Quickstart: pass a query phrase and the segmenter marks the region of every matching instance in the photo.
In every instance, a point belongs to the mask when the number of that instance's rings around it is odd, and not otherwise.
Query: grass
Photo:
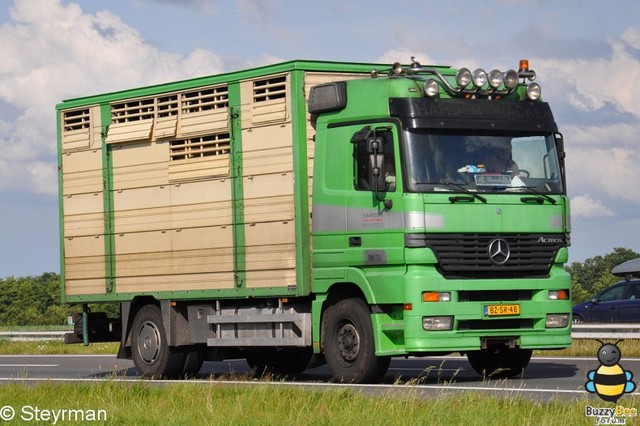
[[[209,424],[218,425],[269,425],[273,424],[318,425],[348,424],[355,425],[417,425],[428,424],[451,425],[485,425],[505,422],[521,425],[595,424],[596,418],[585,416],[585,406],[608,407],[612,405],[586,394],[575,399],[553,398],[547,401],[533,400],[508,391],[496,396],[475,392],[448,392],[446,386],[434,396],[426,396],[409,384],[398,384],[399,391],[372,394],[350,389],[310,390],[294,386],[279,386],[279,382],[261,382],[251,386],[243,385],[232,386],[218,384],[214,378],[209,382],[176,382],[168,385],[142,381],[133,383],[114,380],[97,383],[60,384],[49,382],[28,385],[10,384],[0,386],[0,406],[12,406],[16,410],[18,423],[35,423],[21,418],[23,407],[36,407],[41,410],[105,410],[108,424],[155,425]],[[82,344],[66,345],[59,341],[14,342],[5,340],[0,342],[0,354],[116,354],[118,343],[97,343],[85,348]],[[538,351],[536,356],[586,356],[595,358],[599,343],[592,340],[575,340],[572,348],[561,351]],[[618,343],[624,358],[640,356],[639,342],[630,340]],[[618,403],[626,407],[637,407],[640,403],[640,396],[625,396]],[[627,424],[635,423],[636,419],[628,418]],[[78,415],[76,411],[65,415]]]
[[[15,355],[26,354],[49,355],[80,354],[104,354],[115,355],[119,347],[119,343],[112,342],[106,343],[93,343],[86,347],[81,344],[66,344],[60,340],[24,341],[13,341],[5,339],[0,339],[0,355]]]
[[[572,346],[563,350],[539,351],[534,351],[534,356],[548,356],[553,357],[557,356],[576,357],[597,357],[598,350],[601,345],[599,342],[593,339],[572,339]],[[636,358],[640,357],[640,340],[636,339],[621,340],[617,345],[619,347],[622,354],[622,358]],[[615,343],[615,339],[603,339],[603,341]]]
[[[403,392],[368,394],[348,389],[330,390],[311,390],[268,383],[251,386],[225,386],[212,384],[179,383],[161,386],[145,382],[133,383],[108,381],[104,383],[64,385],[47,383],[31,386],[13,384],[0,387],[0,400],[4,406],[9,405],[15,409],[19,418],[23,406],[37,407],[41,410],[105,410],[109,424],[154,425],[210,424],[215,425],[328,425],[339,424],[362,425],[419,425],[428,424],[451,425],[482,425],[502,423],[525,425],[595,424],[595,419],[585,417],[585,405],[600,406],[611,405],[587,396],[576,401],[556,400],[538,402],[516,396],[506,390],[503,396],[489,396],[476,392],[449,394],[445,389],[434,397],[425,396],[413,389]],[[619,405],[634,407],[640,402],[640,398],[624,396]]]
[[[53,355],[68,354],[116,354],[119,347],[119,343],[112,342],[106,343],[93,343],[86,347],[81,344],[71,344],[67,345],[60,341],[47,340],[45,341],[12,341],[4,339],[0,339],[0,355],[35,354],[49,354]],[[571,347],[563,350],[541,351],[535,351],[533,356],[541,356],[558,357],[567,356],[596,357],[600,343],[592,339],[574,339]],[[635,358],[640,357],[640,341],[630,339],[619,342],[618,346],[621,350],[623,358]]]

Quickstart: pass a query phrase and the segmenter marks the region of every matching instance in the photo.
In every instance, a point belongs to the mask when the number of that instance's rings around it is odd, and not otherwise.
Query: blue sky
[[[0,5],[0,233],[0,277],[34,275],[49,271],[59,272],[59,260],[55,118],[54,105],[64,99],[296,59],[377,62],[408,61],[413,54],[424,64],[444,64],[456,67],[515,68],[520,58],[527,58],[537,72],[545,100],[550,102],[566,143],[569,194],[572,201],[572,244],[570,262],[610,252],[615,247],[626,247],[640,252],[640,187],[637,176],[640,163],[640,1],[622,0],[606,3],[583,0],[508,0],[447,2],[424,0],[327,0],[322,2],[307,0],[4,0]]]

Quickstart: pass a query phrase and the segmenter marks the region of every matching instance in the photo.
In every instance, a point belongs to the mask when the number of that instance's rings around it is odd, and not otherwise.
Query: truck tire
[[[467,353],[467,357],[473,369],[484,378],[504,378],[516,376],[521,373],[528,365],[532,354],[532,350],[518,349],[505,349],[472,351]]]
[[[139,375],[146,378],[167,379],[177,378],[181,375],[185,366],[184,351],[168,346],[160,308],[155,305],[146,305],[139,310],[134,320],[132,328],[132,353],[135,366]]]
[[[335,379],[340,382],[359,383],[369,383],[378,382],[384,375],[389,367],[390,357],[376,357],[375,352],[375,344],[370,312],[365,302],[358,298],[348,298],[340,301],[328,308],[324,315],[323,328],[324,352],[327,363]]]

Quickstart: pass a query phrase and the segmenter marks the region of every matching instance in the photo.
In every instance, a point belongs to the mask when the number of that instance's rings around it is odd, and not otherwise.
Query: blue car
[[[604,290],[595,297],[589,301],[573,306],[573,323],[585,322],[606,323],[620,323],[631,322],[640,323],[640,280],[628,280],[616,284]]]

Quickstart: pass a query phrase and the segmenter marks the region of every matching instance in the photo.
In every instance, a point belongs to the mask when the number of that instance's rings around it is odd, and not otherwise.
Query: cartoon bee
[[[598,349],[597,358],[601,365],[596,370],[592,370],[587,373],[588,380],[585,384],[585,389],[590,393],[595,393],[603,400],[616,403],[619,398],[625,393],[632,393],[636,388],[636,383],[632,381],[633,373],[625,370],[618,364],[621,358],[621,351],[617,345],[620,340],[615,343],[607,343],[597,340],[602,346]]]

